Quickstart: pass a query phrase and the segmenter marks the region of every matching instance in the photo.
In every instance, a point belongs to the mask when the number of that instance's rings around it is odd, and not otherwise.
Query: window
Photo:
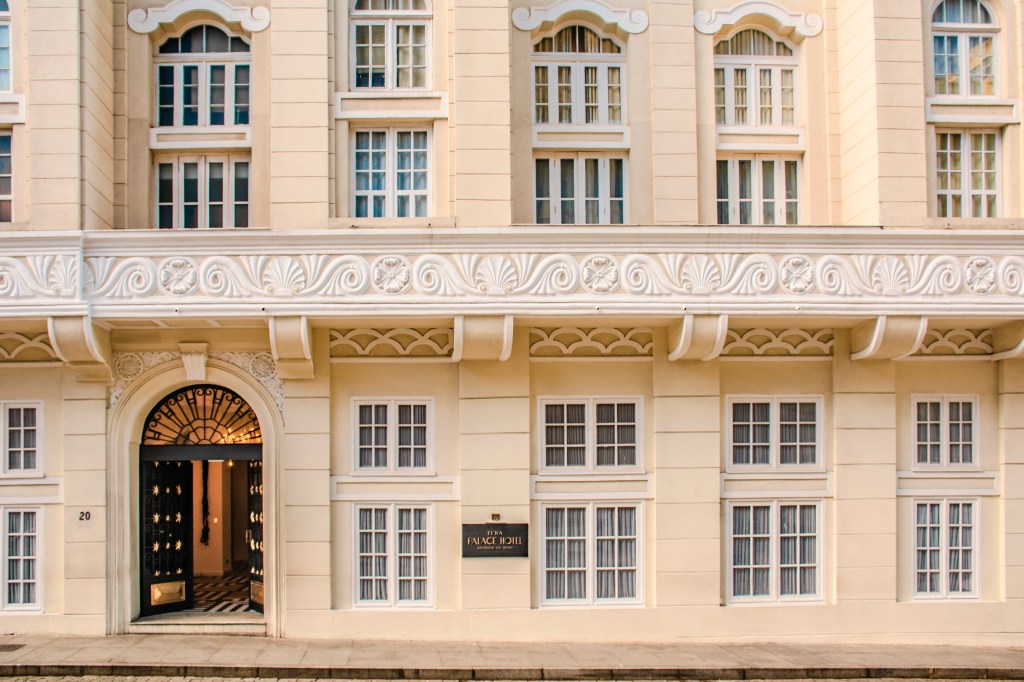
[[[740,126],[796,126],[796,84],[797,62],[793,48],[785,42],[776,40],[758,29],[746,29],[729,38],[719,41],[714,48],[715,115],[717,125]]]
[[[10,24],[11,18],[9,3],[5,0],[0,0],[0,92],[13,92],[12,63],[11,28]]]
[[[785,601],[816,600],[820,599],[820,502],[767,501],[754,503],[733,503],[728,506],[730,572],[729,577],[729,601]]]
[[[355,507],[357,545],[356,549],[357,581],[355,600],[357,605],[384,606],[429,606],[432,600],[430,507],[421,506],[380,505],[376,506],[359,506]]]
[[[190,29],[180,36],[169,38],[159,46],[156,61],[156,125],[162,127],[248,126],[250,122],[250,47],[242,37],[232,36],[213,26],[199,25]]]
[[[40,443],[42,431],[41,419],[42,407],[36,404],[0,403],[0,424],[3,430],[3,473],[12,475],[40,473],[42,469]]]
[[[425,0],[355,0],[352,11],[352,47],[353,81],[355,89],[397,89],[428,88],[428,64],[430,45],[429,29],[430,11]]]
[[[935,95],[974,96],[991,96],[995,94],[995,41],[998,28],[990,12],[980,0],[942,0],[935,9],[932,16],[934,72]]]
[[[377,129],[355,131],[354,136],[354,217],[426,217],[429,212],[429,134],[427,130]]]
[[[637,504],[621,505],[590,503],[575,505],[545,505],[542,509],[544,521],[544,571],[543,600],[545,604],[639,604],[641,600],[639,559],[641,534],[639,517],[643,508]]]
[[[729,425],[728,468],[761,467],[822,467],[818,454],[819,444],[819,421],[822,410],[821,398],[756,397],[752,398],[729,398],[727,408]]]
[[[12,156],[12,135],[10,131],[0,132],[0,222],[11,222],[13,218],[13,179]]]
[[[610,38],[603,38],[589,28],[574,25],[561,29],[556,35],[543,38],[534,45],[533,66],[534,120],[535,124],[579,124],[620,125],[625,122],[624,95],[625,60],[622,47]]]
[[[640,401],[636,399],[544,399],[539,403],[543,423],[542,460],[540,470],[588,470],[612,468],[638,469],[641,465],[640,452]]]
[[[998,133],[991,131],[964,130],[960,131],[938,131],[936,144],[937,204],[939,217],[997,217],[999,213]]]
[[[976,529],[976,502],[959,500],[918,500],[914,502],[915,516],[915,547],[914,590],[917,597],[977,597],[976,571],[974,550],[977,544]]]
[[[914,443],[916,465],[921,467],[940,466],[975,466],[975,440],[976,398],[929,397],[925,396],[913,399],[916,430]]]
[[[249,225],[249,189],[250,166],[249,155],[223,156],[183,156],[158,160],[156,167],[156,223],[159,229],[245,227]]]
[[[625,176],[626,159],[593,152],[579,152],[535,159],[536,220],[538,224],[624,224],[626,217]]]
[[[717,212],[719,224],[798,224],[800,219],[799,186],[799,160],[791,158],[756,155],[745,158],[721,159],[717,161]]]
[[[394,399],[390,400],[360,400],[355,402],[356,442],[356,470],[423,472],[429,470],[432,464],[430,441],[432,424],[432,402],[428,400]]]
[[[6,509],[4,513],[5,543],[6,552],[4,564],[5,599],[3,605],[6,610],[17,610],[36,609],[40,607],[38,576],[38,532],[37,522],[38,510]]]

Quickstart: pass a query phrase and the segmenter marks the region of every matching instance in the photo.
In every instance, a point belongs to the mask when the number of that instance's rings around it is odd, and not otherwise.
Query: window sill
[[[399,120],[428,120],[447,119],[449,115],[448,96],[446,92],[437,92],[421,90],[363,90],[335,93],[335,119],[361,121],[375,121],[380,119]]]
[[[594,472],[566,473],[568,472],[534,474],[530,476],[531,501],[564,501],[635,502],[654,499],[654,492],[650,475],[632,469],[618,474],[603,472]]]
[[[151,150],[249,149],[252,147],[252,133],[251,126],[192,126],[188,127],[155,127],[150,129],[150,140],[149,145]]]
[[[456,227],[456,220],[451,217],[396,218],[392,217],[374,218],[343,217],[331,219],[328,226],[331,229],[411,229],[415,228],[426,229],[447,229]]]
[[[594,150],[607,149],[611,150],[620,149],[627,150],[630,146],[630,129],[628,125],[557,124],[534,124],[532,130],[532,144],[535,149],[581,149]]]
[[[390,503],[415,502],[423,503],[459,500],[460,490],[458,477],[431,473],[423,475],[335,475],[330,477],[330,498],[332,502],[380,502],[385,501]]]
[[[943,96],[926,97],[925,112],[927,122],[935,124],[976,125],[994,126],[1011,124],[1019,122],[1018,104],[1016,100],[985,96]]]
[[[12,93],[8,92],[6,93],[0,93],[0,125],[8,125],[26,122],[26,107],[24,94]]]
[[[718,125],[716,129],[716,149],[723,151],[766,152],[801,152],[805,151],[805,145],[803,129],[798,127],[782,127],[730,126]]]

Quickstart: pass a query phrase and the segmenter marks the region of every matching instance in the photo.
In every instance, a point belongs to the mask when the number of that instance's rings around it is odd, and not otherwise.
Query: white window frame
[[[0,450],[3,460],[0,466],[0,478],[42,478],[44,474],[44,436],[43,405],[42,401],[6,401],[0,403],[0,437],[2,437],[2,444]],[[32,408],[36,410],[36,466],[30,469],[9,469],[9,412],[10,408]]]
[[[908,564],[910,570],[912,599],[918,601],[961,600],[976,600],[980,598],[979,584],[981,579],[981,510],[980,497],[918,497],[911,500],[909,543],[910,556]],[[968,592],[949,592],[949,506],[951,504],[972,504],[972,512],[972,590]],[[917,509],[919,504],[940,504],[939,549],[940,561],[939,568],[941,591],[934,593],[917,591]]]
[[[8,6],[8,10],[4,11],[0,11],[0,31],[6,29],[7,35],[8,66],[6,70],[9,82],[9,87],[4,89],[0,89],[0,92],[7,93],[13,93],[15,89],[15,83],[14,79],[15,73],[15,61],[13,38],[14,34],[12,18],[12,14]]]
[[[978,129],[971,128],[961,129],[938,128],[935,132],[935,146],[934,167],[935,191],[932,199],[935,203],[936,209],[935,216],[943,218],[1001,218],[1002,190],[1002,137],[999,130],[990,128]],[[972,136],[978,134],[994,136],[995,170],[995,188],[991,190],[983,189],[978,191],[972,190],[971,175],[974,172],[985,172],[984,168],[977,171],[971,165],[974,150]],[[939,187],[939,176],[946,171],[940,170],[940,154],[944,153],[939,148],[939,135],[961,135],[960,156],[960,190],[944,190]],[[941,197],[949,197],[948,202],[958,196],[962,205],[960,215],[941,215],[939,208],[943,203]],[[982,215],[973,215],[973,204],[972,199],[977,196],[982,198]],[[992,214],[988,214],[986,197],[995,196],[995,206]]]
[[[534,53],[531,65],[531,83],[532,101],[531,118],[536,127],[556,129],[566,127],[607,128],[617,128],[627,125],[627,69],[624,52],[620,54],[587,54],[584,59],[576,54],[544,53]],[[559,90],[558,67],[570,67],[571,101],[571,122],[559,122]],[[596,67],[598,79],[596,86],[598,94],[597,111],[597,120],[587,123],[586,118],[585,71],[586,67]],[[617,85],[620,90],[620,121],[610,121],[608,72],[610,68],[619,68],[620,81]],[[548,81],[546,85],[548,101],[545,105],[537,102],[537,67],[547,67]],[[538,106],[547,106],[548,120],[544,122],[536,120]]]
[[[997,13],[984,2],[978,2],[993,18],[993,23],[935,22],[933,17],[936,11],[943,2],[933,3],[930,13],[931,41],[931,54],[932,58],[930,67],[931,81],[929,86],[931,94],[941,97],[966,98],[991,98],[997,96],[1000,85],[999,72],[1000,68],[999,43],[1000,27],[996,19]],[[970,42],[972,38],[990,38],[992,42],[992,94],[971,94]],[[939,93],[936,86],[937,74],[935,70],[935,37],[957,37],[956,55],[958,63],[957,74],[951,74],[958,84],[960,92],[954,93]]]
[[[731,473],[770,472],[825,472],[825,459],[826,447],[825,436],[827,432],[823,396],[798,394],[788,395],[757,395],[731,394],[726,397],[724,421],[725,427],[725,471]],[[770,403],[769,428],[769,464],[733,464],[733,405],[737,403]],[[780,403],[815,403],[815,462],[811,464],[781,464],[781,438]],[[799,450],[797,456],[799,461]]]
[[[580,151],[581,152],[539,153],[534,155],[533,171],[534,217],[538,224],[558,225],[563,224],[601,224],[629,224],[629,162],[626,154],[613,152]],[[575,222],[562,224],[561,162],[564,158],[574,160],[574,196],[570,199],[573,203]],[[596,223],[586,222],[586,204],[596,198],[586,196],[586,160],[598,159],[598,210],[599,218]],[[611,197],[611,160],[621,161],[622,171],[622,197]],[[541,161],[547,161],[549,177],[547,185],[548,197],[538,197],[537,163]],[[612,200],[622,202],[622,223],[611,223]],[[549,204],[549,222],[540,224],[538,203],[546,200]]]
[[[802,206],[804,193],[802,185],[802,158],[796,155],[758,154],[720,156],[716,161],[716,216],[720,215],[720,207],[724,201],[728,207],[729,222],[720,225],[763,225],[767,224],[780,226],[801,224],[803,216]],[[751,169],[751,195],[749,199],[751,206],[751,220],[748,224],[740,222],[742,201],[740,195],[740,176],[739,171],[741,162],[749,162]],[[773,162],[775,179],[774,184],[775,198],[768,200],[775,203],[773,210],[774,222],[768,223],[763,221],[766,200],[764,196],[763,174],[764,162]],[[790,162],[796,162],[796,200],[792,201],[788,199],[786,176],[786,165]],[[720,197],[721,192],[718,186],[718,167],[720,163],[728,163],[728,179],[727,198]],[[796,203],[796,221],[792,223],[787,222],[787,208],[789,203]]]
[[[553,501],[539,504],[539,542],[541,546],[537,585],[537,604],[546,608],[606,607],[613,608],[643,606],[645,597],[644,575],[645,571],[645,506],[642,500],[621,500],[607,501],[596,500],[588,502],[572,501],[561,502]],[[546,592],[548,563],[547,548],[547,512],[548,508],[586,508],[586,514],[586,599],[547,599]],[[597,519],[596,508],[635,508],[636,567],[636,597],[630,598],[598,599],[596,595],[597,579]]]
[[[392,91],[407,92],[426,92],[430,90],[432,82],[432,40],[430,3],[426,11],[413,10],[409,11],[351,10],[349,39],[350,81],[350,91],[371,93]],[[380,26],[384,26],[385,36],[385,65],[385,86],[358,86],[357,40],[356,40],[357,28],[363,26]],[[399,86],[397,82],[398,60],[398,26],[424,26],[424,84],[420,86]]]
[[[13,165],[14,161],[13,144],[13,131],[9,129],[5,130],[0,130],[0,138],[6,138],[9,140],[10,152],[6,154],[0,154],[0,157],[6,156],[11,170],[8,174],[0,175],[1,178],[5,176],[9,179],[10,185],[10,192],[5,194],[0,193],[0,208],[6,203],[7,205],[9,216],[8,220],[2,222],[12,222],[14,219],[14,170]],[[0,214],[2,214],[2,209],[0,209]]]
[[[252,158],[249,153],[235,154],[198,155],[194,154],[170,155],[159,155],[154,159],[153,170],[153,226],[158,229],[182,230],[187,229],[243,229],[251,225],[252,213]],[[218,228],[209,228],[209,193],[208,168],[211,163],[223,163],[225,170],[224,177],[223,226]],[[198,223],[196,228],[184,228],[184,165],[188,163],[198,163]],[[160,199],[160,165],[171,164],[173,168],[173,191],[172,228],[160,228],[160,209],[164,204]],[[247,196],[244,202],[237,201],[234,194],[236,163],[247,163],[249,173]],[[234,227],[236,204],[244,204],[248,207],[246,226]]]
[[[353,607],[360,609],[431,609],[435,607],[436,562],[437,546],[435,524],[435,507],[434,503],[418,502],[380,503],[361,503],[352,505],[352,518],[353,538],[352,551]],[[423,600],[398,600],[398,512],[402,509],[426,509],[427,556],[427,598]],[[359,512],[366,509],[387,509],[387,572],[388,600],[364,600],[360,598]]]
[[[2,539],[3,543],[0,573],[2,577],[2,595],[0,595],[0,603],[4,612],[12,613],[19,612],[39,612],[43,610],[44,599],[43,590],[44,586],[43,571],[43,549],[44,545],[43,528],[44,513],[42,507],[22,506],[0,507],[0,520],[3,524],[2,533]],[[30,604],[11,604],[8,600],[9,543],[8,539],[9,517],[11,512],[23,513],[28,512],[34,513],[36,521],[35,530],[35,554],[32,558],[35,562],[35,601]]]
[[[730,605],[747,604],[804,603],[820,603],[824,601],[824,567],[823,563],[825,534],[823,530],[824,526],[824,504],[822,499],[780,499],[766,499],[728,500],[725,505],[726,515],[725,521],[726,585],[725,604]],[[770,507],[770,535],[769,594],[765,596],[734,596],[734,544],[733,511],[735,507]],[[781,595],[781,554],[780,509],[784,506],[816,506],[815,519],[815,569],[815,593],[811,595]]]
[[[716,127],[727,127],[739,132],[745,129],[760,129],[773,128],[790,130],[800,126],[800,95],[799,52],[796,46],[762,29],[748,26],[743,27],[715,43],[727,42],[744,30],[756,30],[763,33],[774,41],[783,44],[793,52],[792,56],[766,55],[713,55],[713,70],[723,70],[725,121],[720,123],[716,114]],[[771,97],[771,123],[761,124],[761,96],[760,71],[768,68],[772,74]],[[745,69],[747,81],[744,88],[746,96],[746,122],[737,123],[735,114],[736,104],[735,70]],[[792,71],[793,110],[791,123],[783,123],[782,71]]]
[[[404,476],[435,475],[434,439],[435,435],[434,401],[433,397],[386,397],[378,398],[361,396],[352,399],[352,428],[353,434],[352,471],[354,475],[399,475]],[[403,405],[426,406],[426,465],[422,467],[398,467],[398,408]],[[382,467],[368,466],[361,466],[359,460],[359,436],[360,424],[359,413],[360,407],[370,405],[387,405],[387,441],[386,448],[387,466]]]
[[[549,395],[537,398],[537,471],[542,474],[597,474],[620,473],[644,473],[644,401],[642,396],[630,395],[584,396],[553,396]],[[585,466],[566,466],[546,465],[546,425],[545,408],[549,405],[564,405],[582,403],[586,404],[585,441]],[[596,407],[598,403],[633,404],[635,411],[635,437],[636,465],[597,465],[597,430]]]
[[[415,214],[415,197],[423,194],[426,198],[426,211],[424,216],[402,216],[401,219],[423,219],[433,215],[434,160],[433,155],[433,132],[431,128],[402,126],[376,126],[364,128],[353,128],[350,135],[351,149],[350,157],[351,209],[351,216],[363,219],[397,219],[398,200],[397,177],[398,168],[397,159],[397,138],[399,133],[426,133],[426,168],[427,186],[425,190],[401,192],[410,197],[410,208]],[[385,164],[385,189],[381,192],[368,191],[362,192],[358,191],[356,154],[359,153],[356,142],[358,134],[381,132],[386,133]],[[373,196],[385,196],[384,216],[374,216],[372,206]],[[365,195],[368,199],[368,216],[357,216],[357,198]],[[415,169],[409,168],[410,173]]]
[[[936,471],[955,470],[978,471],[982,469],[981,465],[979,399],[978,395],[942,394],[912,394],[910,402],[910,437],[911,469],[917,471]],[[949,414],[949,403],[967,403],[972,405],[972,437],[970,441],[972,457],[971,463],[950,463]],[[933,403],[940,403],[939,440],[940,462],[936,464],[919,462],[917,457],[918,441],[917,435],[918,427],[917,407],[920,402]]]

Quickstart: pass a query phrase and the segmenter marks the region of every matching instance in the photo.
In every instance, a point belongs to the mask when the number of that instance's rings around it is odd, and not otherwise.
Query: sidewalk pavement
[[[0,677],[82,676],[86,675],[251,678],[508,680],[853,679],[880,678],[983,679],[1024,680],[1024,638],[1021,647],[970,647],[948,646],[739,643],[673,644],[529,643],[300,640],[242,636],[161,634],[96,637],[29,635],[0,635]]]

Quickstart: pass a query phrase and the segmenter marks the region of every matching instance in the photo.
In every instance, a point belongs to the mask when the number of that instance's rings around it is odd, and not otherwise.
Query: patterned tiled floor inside
[[[249,611],[249,581],[247,569],[243,568],[219,577],[213,577],[195,576],[194,581],[194,607],[185,612],[204,613],[235,613]]]

